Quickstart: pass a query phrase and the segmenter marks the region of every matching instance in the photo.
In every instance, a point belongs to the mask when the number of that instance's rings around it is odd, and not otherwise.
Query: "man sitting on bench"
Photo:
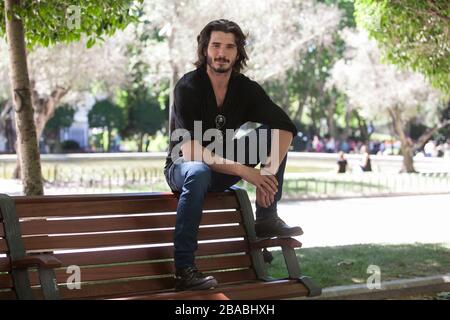
[[[197,238],[205,195],[211,191],[224,191],[243,179],[256,187],[256,215],[255,230],[258,238],[299,236],[303,233],[301,227],[290,227],[277,216],[277,202],[281,199],[284,173],[287,159],[286,155],[293,138],[297,133],[296,127],[283,110],[270,99],[260,85],[240,73],[248,58],[244,47],[246,37],[236,23],[223,19],[214,21],[206,25],[197,38],[198,43],[196,69],[184,75],[175,86],[173,109],[170,121],[170,144],[164,172],[167,181],[172,191],[179,193],[174,239],[175,290],[193,290],[208,289],[217,286],[215,277],[202,275],[196,268],[194,254],[197,249]],[[246,122],[255,122],[263,125],[238,139],[234,136],[235,131]],[[261,162],[261,169],[254,168]]]

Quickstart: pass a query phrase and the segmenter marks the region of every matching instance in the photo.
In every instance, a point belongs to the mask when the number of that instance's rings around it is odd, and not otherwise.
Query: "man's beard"
[[[209,56],[207,56],[207,63],[208,65],[214,72],[219,73],[226,73],[230,71],[232,69],[233,65],[231,63],[229,67],[215,67],[213,64],[213,59]],[[228,63],[229,63],[229,60],[225,59],[216,59]]]

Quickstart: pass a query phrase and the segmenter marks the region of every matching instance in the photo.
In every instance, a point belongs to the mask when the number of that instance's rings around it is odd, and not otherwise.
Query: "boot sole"
[[[303,235],[303,231],[301,230],[287,234],[256,234],[257,238],[263,239],[266,238],[268,239],[273,238],[287,238],[292,237],[299,236]]]

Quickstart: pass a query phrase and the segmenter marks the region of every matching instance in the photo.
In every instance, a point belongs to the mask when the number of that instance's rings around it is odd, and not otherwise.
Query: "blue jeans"
[[[182,161],[184,162],[172,164],[166,173],[166,179],[170,187],[173,192],[179,193],[179,199],[177,209],[176,222],[174,236],[174,251],[175,267],[178,269],[195,266],[195,258],[194,253],[198,248],[197,237],[203,209],[204,199],[207,192],[213,192],[224,191],[240,181],[241,177],[233,175],[224,174],[211,170],[209,166],[203,162],[197,161]],[[275,201],[267,208],[263,208],[256,204],[256,217],[257,219],[277,216],[277,203],[281,198],[282,194],[283,180],[287,157],[285,157],[279,167],[276,177],[278,181],[278,190],[275,196]],[[257,154],[255,164],[255,157],[251,158],[249,154],[250,149],[248,137],[244,136],[234,140],[235,146],[245,141],[245,162],[240,159],[242,164],[252,167],[254,167],[259,163],[264,163],[266,157],[259,158],[259,151]],[[270,155],[271,135],[270,127],[263,125],[255,129],[259,147],[260,138],[262,129],[268,130],[267,138],[267,150]],[[234,159],[229,159],[236,161],[236,156]]]

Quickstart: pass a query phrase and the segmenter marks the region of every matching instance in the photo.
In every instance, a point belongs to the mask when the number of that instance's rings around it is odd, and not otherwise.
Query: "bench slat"
[[[173,261],[168,262],[146,263],[122,265],[95,267],[81,268],[81,282],[108,280],[117,280],[138,277],[173,275],[174,271]],[[251,260],[249,256],[245,255],[239,255],[235,256],[214,257],[213,259],[204,258],[195,260],[200,271],[208,271],[241,268],[247,268],[251,266]],[[56,272],[57,283],[65,284],[71,274],[67,274],[65,269],[58,269]],[[30,277],[31,285],[39,285],[38,272],[31,272]]]
[[[9,273],[7,274],[0,274],[0,289],[11,288],[13,288],[13,281],[10,274]]]
[[[159,291],[166,290],[170,287],[173,292],[174,282],[173,277],[167,277],[169,278],[164,278],[140,280],[129,280],[121,282],[111,283],[101,283],[82,286],[82,290],[70,290],[65,286],[61,286],[59,291],[63,299],[83,299],[102,298],[127,294],[132,294],[140,292]],[[241,279],[256,279],[253,270],[249,269],[243,269],[229,272],[212,272],[211,275],[215,276],[219,283],[222,284],[233,282],[241,282]]]
[[[6,290],[8,291],[0,291],[0,300],[9,300],[16,299],[15,291],[11,290]]]
[[[63,202],[65,203],[81,201],[100,201],[121,200],[133,200],[150,199],[148,198],[157,199],[169,199],[176,198],[176,195],[171,192],[152,192],[150,193],[118,193],[96,194],[83,194],[61,195],[30,196],[14,196],[14,200],[16,204],[27,204],[34,203],[32,204],[49,203],[58,203]],[[220,194],[224,194],[224,192],[218,192],[213,195]]]
[[[40,220],[23,221],[21,224],[22,235],[55,234],[93,232],[112,231],[143,229],[166,228],[175,226],[176,214],[168,214],[166,215],[136,216],[130,217],[118,217],[102,218],[51,220],[44,219]],[[201,225],[225,224],[232,223],[241,223],[241,214],[237,211],[222,211],[220,212],[208,212],[203,214],[202,218]]]
[[[177,198],[173,195],[160,198],[148,195],[147,197],[135,199],[124,197],[123,199],[114,197],[94,197],[90,198],[86,197],[59,197],[48,198],[45,195],[42,200],[34,202],[29,199],[15,199],[16,207],[16,213],[19,218],[32,217],[73,216],[99,215],[120,214],[169,212],[176,211],[177,203]],[[219,193],[208,195],[205,199],[204,210],[212,210],[237,209],[239,206],[236,199],[232,193]],[[30,197],[34,199],[40,197]]]
[[[308,289],[296,280],[276,280],[278,281],[260,282],[262,281],[254,282],[242,283],[237,286],[236,285],[220,286],[215,289],[209,290],[208,294],[212,295],[220,293],[231,299],[241,300],[244,299],[248,300],[271,299],[280,299],[294,297],[306,296],[308,293]],[[197,299],[202,293],[189,291],[174,293],[161,293],[144,295],[124,298],[119,300],[166,300],[170,299],[183,300]]]
[[[271,282],[255,282],[241,283],[238,285],[226,285],[224,281],[219,281],[219,287],[212,290],[208,290],[208,294],[220,293],[224,293],[228,298],[238,300],[243,300],[284,299],[292,297],[308,296],[308,289],[303,285],[295,280],[280,280]],[[143,293],[134,295],[132,291],[122,291],[122,295],[126,295],[120,299],[145,300],[157,300],[178,299],[176,300],[190,299],[192,295],[198,295],[203,292],[191,292],[187,291],[177,293],[174,297],[172,289],[166,293],[153,293],[147,294]],[[95,292],[102,293],[106,293],[97,298],[107,297],[114,298],[105,288],[97,288],[97,290],[92,290],[95,288],[89,288],[89,298],[96,298]],[[71,291],[81,291],[79,290],[69,290],[65,287],[61,287],[60,292],[67,298],[87,298],[82,295],[75,296]],[[15,299],[14,291],[6,291],[0,292],[0,299]],[[172,279],[168,278],[163,280],[169,287],[174,283]],[[242,275],[248,274],[248,270],[241,270],[236,272]],[[239,279],[234,275],[226,280]],[[131,292],[127,299],[126,292]],[[222,277],[215,275],[216,279]]]
[[[77,266],[89,265],[106,264],[132,262],[144,261],[148,260],[167,259],[173,258],[174,246],[165,246],[163,247],[137,248],[114,250],[108,250],[89,252],[63,253],[54,255],[62,262],[62,266],[79,265]],[[200,257],[206,255],[214,255],[230,253],[231,254],[235,253],[248,252],[248,245],[246,241],[242,240],[235,241],[229,241],[209,243],[200,243],[195,256]]]
[[[260,282],[253,286],[249,287],[241,286],[227,290],[228,289],[223,290],[226,296],[232,300],[254,300],[277,299],[283,299],[291,297],[299,297],[308,295],[309,291],[304,285],[300,283],[296,280],[280,280],[282,281],[268,282]]]
[[[7,253],[9,251],[8,248],[6,241],[4,238],[0,238],[0,253],[3,254]]]
[[[0,257],[0,272],[5,272],[10,270],[11,269],[10,264],[10,258],[8,257]]]
[[[221,285],[232,283],[238,283],[247,282],[250,280],[256,280],[257,278],[255,273],[253,269],[244,269],[240,270],[224,272],[215,272],[209,273],[212,275],[216,278],[220,286]]]
[[[173,280],[172,276],[167,278],[141,280],[133,280],[116,283],[102,283],[86,285],[80,290],[70,290],[65,286],[60,286],[60,294],[63,299],[98,299],[118,297],[123,296],[127,294],[133,296],[139,293],[144,294],[147,292],[165,290],[171,288],[170,292],[173,292]],[[216,277],[220,286],[224,286],[229,283],[237,283],[242,282],[241,279],[248,279],[255,280],[256,277],[252,269],[243,269],[229,272],[214,272],[210,274]],[[0,299],[16,299],[14,291],[0,292]],[[33,293],[37,299],[42,299],[42,295],[38,288],[34,288]]]
[[[61,261],[63,267],[74,265],[82,266],[87,265],[107,264],[133,262],[161,259],[168,259],[173,258],[173,246],[166,246],[162,247],[137,248],[114,250],[106,250],[90,252],[62,253],[54,255]],[[197,258],[206,255],[216,255],[230,253],[230,254],[248,252],[248,243],[244,240],[238,240],[236,241],[228,241],[209,243],[199,243],[196,254]],[[0,257],[0,272],[8,272],[11,268],[9,257]]]
[[[64,285],[60,286],[61,297],[65,299],[84,299],[101,298],[114,297],[110,294],[114,291],[114,296],[130,294],[136,295],[134,294],[141,292],[143,293],[151,291],[161,291],[166,290],[173,291],[173,277],[169,277],[165,278],[150,279],[138,280],[129,280],[118,282],[111,282],[91,284],[82,284],[82,290],[70,290]],[[243,269],[225,272],[215,272],[207,273],[216,277],[221,287],[229,283],[241,283],[257,279],[252,269]],[[0,294],[0,299],[15,299],[14,291],[2,291]],[[41,293],[37,287],[33,289],[36,298],[42,299]],[[36,276],[30,276],[33,282],[37,281]],[[60,274],[59,277],[63,276],[65,274]]]
[[[100,215],[119,214],[170,212],[176,210],[176,199],[165,199],[161,200],[155,199],[144,199],[139,201],[131,200],[110,200],[109,202],[95,201],[88,202],[58,203],[20,204],[16,204],[17,214],[19,218],[32,217],[72,216]]]
[[[91,271],[95,269],[100,270],[100,268],[83,268],[83,265],[110,264],[116,263],[146,261],[146,260],[167,259],[173,258],[173,246],[166,247],[113,250],[94,252],[54,254],[62,262],[62,266],[66,267],[74,264],[80,266],[82,269],[82,277],[84,281],[88,281],[93,280]],[[199,268],[203,268],[203,270],[211,270],[213,261],[209,259],[198,259],[206,255],[211,255],[241,253],[248,251],[248,244],[243,240],[214,243],[200,243],[196,255]],[[0,288],[12,288],[12,280],[9,274],[2,274],[0,277]],[[0,271],[4,272],[10,270],[10,259],[5,257],[0,259]],[[239,267],[250,266],[248,257],[241,255],[238,259]],[[57,270],[58,281],[63,281],[60,279],[66,279],[70,275],[65,273],[65,269]],[[38,284],[36,272],[30,272],[30,278],[33,285]],[[103,267],[105,275],[114,271],[113,267]],[[130,275],[129,271],[124,270],[119,271],[119,275],[123,274],[129,277],[140,275]],[[221,260],[221,257],[214,257],[220,261],[219,266],[223,267],[227,266],[232,267]],[[148,265],[142,264],[145,271],[142,275],[148,272]],[[112,279],[120,277],[108,277],[104,279]],[[161,267],[158,268],[167,268],[167,266]],[[137,272],[138,268],[133,271]]]
[[[37,236],[23,237],[26,251],[34,250],[45,251],[53,251],[59,249],[68,249],[95,248],[112,246],[141,245],[151,244],[172,243],[173,239],[173,230],[163,230],[161,231],[147,231],[106,233],[74,235],[66,236]],[[198,240],[209,240],[244,237],[245,231],[242,226],[225,226],[220,228],[208,227],[199,229]]]

